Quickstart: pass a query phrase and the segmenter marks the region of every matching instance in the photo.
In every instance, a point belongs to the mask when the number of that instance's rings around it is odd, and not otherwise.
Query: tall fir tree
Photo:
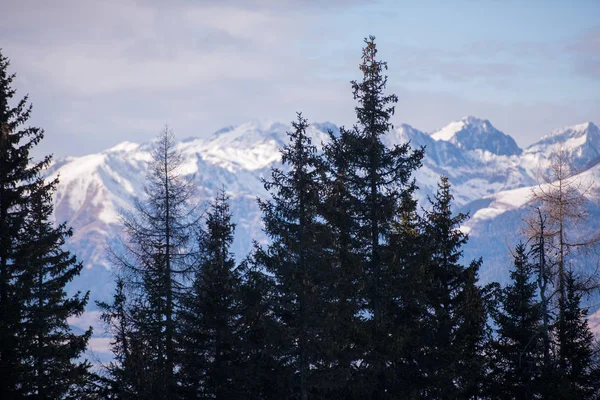
[[[238,332],[239,314],[238,294],[240,283],[240,277],[230,250],[233,239],[235,225],[231,221],[232,216],[228,204],[229,198],[222,189],[215,199],[206,217],[206,228],[201,232],[199,249],[200,261],[190,290],[185,293],[179,313],[179,344],[180,358],[179,379],[183,396],[189,399],[223,399],[240,398],[244,395],[235,379],[235,371],[240,353]]]
[[[361,274],[354,300],[364,318],[362,338],[356,342],[362,342],[358,374],[360,385],[364,391],[360,396],[378,399],[386,398],[391,383],[395,378],[389,364],[393,351],[396,330],[393,323],[394,303],[398,291],[393,285],[402,267],[394,263],[389,241],[395,219],[403,207],[409,207],[414,205],[409,200],[416,188],[412,174],[421,164],[423,149],[412,151],[408,143],[388,149],[381,139],[393,127],[390,120],[395,110],[396,96],[384,94],[388,78],[383,74],[388,64],[377,59],[376,39],[371,36],[365,40],[360,69],[363,75],[362,81],[352,81],[354,99],[358,101],[356,108],[357,124],[351,129],[342,129],[335,156],[345,161],[333,159],[330,164],[344,167],[343,183],[347,191],[347,211],[353,224],[350,234],[357,269]]]
[[[338,136],[329,130],[329,142],[323,146],[323,157],[325,176],[322,216],[330,228],[330,241],[326,250],[332,255],[330,291],[330,315],[332,319],[328,325],[331,335],[335,338],[334,345],[330,349],[335,360],[335,371],[330,379],[338,385],[331,397],[350,398],[363,386],[357,378],[356,360],[360,359],[363,353],[357,344],[361,342],[361,313],[363,303],[359,294],[362,280],[363,266],[356,233],[359,225],[352,212],[353,197],[347,185],[352,161],[348,155],[350,150],[348,137],[351,133],[344,127],[340,127]]]
[[[492,397],[500,399],[521,399],[525,400],[538,398],[542,392],[542,375],[544,358],[543,317],[541,304],[538,300],[537,285],[534,266],[530,263],[525,245],[520,244],[515,248],[514,259],[514,266],[510,273],[511,283],[501,291],[499,301],[500,309],[492,316],[497,326],[497,336],[491,346],[490,358],[492,367],[490,373],[494,377],[491,391]]]
[[[426,383],[424,396],[434,399],[453,398],[473,398],[481,388],[484,379],[483,370],[483,348],[486,330],[486,310],[483,293],[476,283],[481,260],[474,260],[466,267],[461,264],[462,246],[467,242],[467,235],[458,229],[467,216],[461,213],[453,215],[451,208],[452,197],[448,177],[442,177],[438,185],[438,190],[431,202],[433,207],[425,212],[424,240],[428,245],[423,249],[427,254],[425,269],[427,286],[425,319],[428,332],[427,339],[424,345]]]
[[[73,385],[85,386],[90,363],[86,361],[78,361],[85,351],[92,332],[91,326],[83,335],[75,335],[67,322],[68,318],[79,316],[83,313],[89,297],[89,291],[84,294],[78,293],[68,298],[64,287],[79,274],[83,266],[73,255],[63,249],[66,239],[73,234],[64,223],[54,228],[52,220],[52,192],[57,182],[56,180],[47,185],[40,184],[32,194],[28,217],[24,227],[23,237],[25,241],[17,262],[27,266],[29,270],[21,277],[27,294],[23,309],[22,321],[23,335],[20,342],[29,344],[24,348],[23,358],[25,367],[22,385],[20,391],[25,394],[34,394],[37,399],[53,399],[63,397]]]
[[[43,139],[43,131],[39,128],[23,126],[30,117],[31,109],[26,96],[11,107],[10,100],[16,95],[11,85],[15,75],[8,74],[9,60],[0,53],[0,376],[0,398],[29,398],[52,399],[64,397],[87,383],[89,363],[80,360],[91,335],[91,329],[80,335],[73,333],[66,319],[82,315],[90,293],[67,296],[65,286],[80,273],[82,266],[75,257],[63,248],[72,231],[63,224],[54,227],[52,220],[52,195],[58,183],[57,178],[46,183],[41,174],[51,161],[51,156],[46,156],[42,161],[33,162],[29,151]]]
[[[316,149],[307,133],[308,121],[299,114],[293,125],[293,129],[289,134],[289,142],[282,150],[282,162],[286,170],[273,169],[271,180],[265,182],[265,188],[272,194],[272,200],[260,202],[266,232],[272,243],[264,250],[259,250],[255,256],[260,265],[274,276],[276,286],[275,313],[283,328],[284,340],[281,356],[293,375],[284,380],[290,384],[286,397],[304,400],[328,395],[329,386],[333,383],[328,377],[332,363],[328,353],[332,338],[328,328],[332,315],[328,310],[331,292],[327,289],[332,284],[331,273],[332,257],[326,250],[331,239],[330,230],[321,216],[323,189],[323,169]]]
[[[389,390],[398,398],[414,399],[420,397],[424,387],[427,383],[423,369],[426,360],[423,350],[423,340],[428,334],[428,327],[425,323],[425,319],[427,300],[427,284],[424,266],[427,260],[428,253],[422,250],[428,247],[422,231],[422,221],[416,210],[417,204],[416,199],[406,198],[413,204],[408,207],[403,207],[394,228],[390,243],[393,250],[393,262],[400,266],[400,270],[393,283],[397,291],[396,300],[393,304],[395,308],[394,319],[396,342],[396,352],[393,363],[396,378]]]

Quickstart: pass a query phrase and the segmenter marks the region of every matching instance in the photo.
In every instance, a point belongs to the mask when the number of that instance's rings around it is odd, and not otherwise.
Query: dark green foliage
[[[230,252],[234,229],[225,192],[220,192],[208,213],[197,251],[189,241],[192,222],[187,216],[191,186],[176,173],[181,160],[169,131],[165,129],[156,145],[146,187],[147,201],[137,203],[137,211],[125,217],[125,251],[114,256],[122,271],[112,303],[99,303],[112,334],[115,359],[99,382],[105,391],[91,390],[107,398],[287,399],[580,399],[596,397],[598,376],[592,348],[592,336],[580,305],[581,291],[571,274],[558,304],[552,303],[552,265],[541,211],[530,263],[522,244],[516,250],[510,285],[501,290],[498,284],[479,287],[478,274],[482,259],[464,263],[461,249],[468,239],[460,228],[468,216],[451,212],[453,199],[448,177],[442,177],[428,209],[418,212],[414,171],[420,167],[425,149],[412,150],[409,143],[389,147],[385,143],[397,97],[385,94],[387,63],[378,60],[374,37],[367,38],[363,50],[360,81],[352,81],[357,123],[350,129],[342,127],[319,152],[311,140],[308,122],[299,113],[287,144],[281,149],[282,163],[263,184],[272,198],[259,201],[268,245],[255,244],[253,252],[237,267]],[[2,310],[7,326],[17,325],[9,307]],[[13,344],[21,332],[2,332],[2,338]],[[2,363],[12,360],[11,346],[3,346]],[[558,317],[552,327],[552,306],[558,306]],[[497,330],[494,335],[487,319],[491,316]],[[24,290],[15,286],[15,298]]]
[[[285,398],[289,393],[290,381],[286,381],[293,373],[288,366],[283,364],[281,354],[286,345],[282,324],[275,318],[275,310],[277,290],[273,278],[262,269],[251,256],[238,267],[242,278],[238,295],[240,308],[238,329],[239,339],[239,354],[238,365],[233,371],[240,393],[244,394],[238,398],[274,400]],[[256,243],[254,248],[260,247]]]
[[[422,369],[424,360],[423,345],[423,339],[427,337],[428,332],[424,317],[426,311],[427,297],[425,269],[424,269],[426,253],[422,251],[426,244],[423,240],[421,221],[416,211],[416,201],[407,198],[414,204],[401,210],[399,219],[394,228],[390,243],[393,251],[394,262],[401,267],[393,285],[396,289],[396,298],[393,304],[395,347],[395,356],[393,362],[395,378],[390,387],[390,392],[394,394],[393,398],[419,398],[425,383]]]
[[[237,300],[240,283],[240,278],[229,249],[233,240],[234,225],[231,221],[227,195],[221,190],[206,217],[206,227],[200,235],[200,262],[191,289],[184,295],[179,316],[179,339],[180,363],[179,378],[182,395],[187,399],[200,398],[223,399],[240,398],[239,388],[234,378],[234,373],[240,352],[238,342],[239,308]]]
[[[337,385],[331,397],[344,398],[352,398],[352,394],[361,388],[355,361],[362,357],[363,351],[357,344],[360,340],[362,326],[360,310],[364,307],[359,293],[362,283],[363,263],[356,234],[359,222],[352,215],[353,196],[348,187],[351,159],[347,157],[349,153],[348,140],[342,139],[347,136],[347,131],[342,126],[339,138],[329,131],[330,141],[324,147],[324,166],[326,179],[322,210],[322,215],[330,230],[330,242],[323,245],[332,257],[332,263],[330,267],[331,279],[329,283],[330,319],[327,328],[334,339],[329,349],[336,365],[335,370],[332,370],[331,383]]]
[[[559,300],[559,312],[563,318],[558,317],[555,326],[557,341],[557,362],[553,385],[553,398],[568,399],[594,399],[598,398],[600,386],[600,372],[594,362],[594,336],[587,323],[588,310],[581,307],[582,286],[575,276],[572,271],[567,271],[565,278],[565,297]]]
[[[24,345],[22,357],[24,362],[22,393],[37,393],[37,398],[56,399],[67,393],[70,385],[84,385],[89,363],[76,361],[84,352],[92,332],[91,328],[82,335],[73,334],[67,322],[67,318],[82,315],[89,296],[89,292],[83,295],[79,293],[69,299],[64,290],[65,286],[78,275],[83,267],[74,256],[62,249],[66,238],[72,235],[71,231],[62,224],[55,228],[49,220],[52,213],[51,189],[56,182],[52,182],[51,186],[40,186],[31,196],[32,202],[24,228],[23,237],[25,242],[17,262],[27,266],[28,270],[20,279],[27,293],[23,307],[22,321],[23,335],[20,340]]]
[[[153,384],[150,380],[152,376],[147,370],[147,351],[142,340],[142,336],[136,329],[132,313],[132,306],[128,303],[123,279],[117,278],[115,292],[112,303],[101,302],[97,304],[102,311],[101,318],[108,328],[108,333],[112,336],[111,347],[115,359],[107,365],[103,380],[106,397],[120,399],[134,399],[138,396],[143,398],[151,395]]]
[[[91,333],[91,329],[81,335],[73,334],[67,322],[68,318],[81,315],[88,300],[88,293],[68,297],[64,289],[66,284],[79,275],[82,266],[73,255],[62,249],[66,239],[73,234],[63,223],[55,228],[51,221],[52,211],[52,194],[59,180],[45,182],[40,173],[50,164],[51,157],[47,156],[41,162],[33,162],[29,155],[30,150],[44,137],[40,128],[23,127],[29,118],[31,110],[26,96],[11,107],[10,102],[16,92],[10,87],[15,75],[8,75],[8,60],[0,54],[0,377],[0,398],[34,397],[41,399],[54,399],[63,397],[86,384],[89,365],[86,361],[77,361],[83,354]]]
[[[468,267],[461,265],[460,259],[462,254],[461,247],[467,240],[467,236],[458,228],[467,216],[463,214],[453,215],[451,209],[452,196],[450,192],[450,185],[446,177],[442,177],[432,204],[432,209],[425,212],[424,238],[426,259],[425,269],[426,299],[424,321],[427,333],[423,348],[424,356],[425,398],[470,398],[475,397],[483,384],[484,372],[483,348],[486,330],[486,309],[482,290],[476,284],[478,270],[482,261],[472,261]]]
[[[282,162],[287,170],[273,169],[271,181],[265,182],[265,188],[272,194],[272,200],[260,202],[266,232],[272,243],[264,250],[259,249],[254,256],[258,264],[274,276],[275,290],[273,301],[276,319],[281,324],[283,338],[279,356],[283,371],[290,374],[281,378],[288,387],[286,397],[292,398],[307,399],[310,393],[327,397],[330,386],[344,383],[332,381],[332,374],[337,373],[338,366],[330,353],[333,349],[330,325],[333,314],[331,308],[332,286],[335,282],[332,273],[333,256],[327,251],[332,240],[329,228],[321,216],[323,189],[323,170],[316,149],[306,131],[308,127],[307,121],[300,114],[289,135],[290,141],[282,150]]]
[[[512,283],[503,289],[500,295],[500,310],[493,315],[497,328],[497,337],[492,344],[491,360],[492,364],[491,374],[494,378],[493,383],[493,392],[497,398],[510,399],[531,399],[538,398],[542,385],[540,381],[543,369],[544,345],[542,331],[542,307],[538,300],[536,276],[533,266],[529,261],[524,244],[520,244],[515,248],[514,261],[514,266],[510,273]]]
[[[395,218],[408,203],[416,186],[410,175],[420,166],[423,150],[411,151],[408,143],[390,149],[383,144],[382,138],[392,127],[390,120],[398,97],[384,94],[387,78],[383,74],[388,64],[376,59],[377,50],[373,37],[366,39],[360,68],[364,79],[352,82],[354,98],[359,102],[356,108],[357,124],[351,129],[340,129],[340,137],[335,140],[327,152],[337,190],[332,192],[332,201],[336,201],[342,212],[334,215],[339,221],[338,232],[346,234],[340,238],[347,261],[351,260],[350,273],[361,272],[354,281],[356,292],[353,296],[353,307],[359,309],[366,318],[359,331],[362,337],[358,339],[361,363],[357,364],[359,370],[357,376],[364,391],[363,395],[384,398],[389,385],[394,379],[392,370],[387,367],[393,356],[395,337],[390,332],[397,333],[393,323],[397,293],[396,283],[401,266],[394,263],[389,241]]]

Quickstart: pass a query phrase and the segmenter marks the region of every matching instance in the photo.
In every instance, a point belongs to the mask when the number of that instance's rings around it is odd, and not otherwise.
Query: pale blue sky
[[[381,58],[388,61],[389,89],[401,98],[393,122],[409,124],[429,132],[468,114],[489,119],[497,128],[513,136],[524,147],[555,128],[591,120],[600,124],[600,1],[544,1],[474,0],[452,1],[266,0],[146,1],[124,0],[91,1],[57,0],[52,2],[25,0],[0,0],[0,44],[18,76],[16,86],[21,95],[29,93],[34,105],[33,122],[46,130],[46,138],[37,151],[64,156],[97,152],[124,140],[141,141],[154,137],[166,122],[174,128],[177,137],[206,136],[226,125],[241,123],[251,119],[270,119],[288,122],[301,110],[310,121],[329,121],[339,124],[353,124],[353,101],[348,81],[359,77],[358,66],[363,37],[375,34]]]

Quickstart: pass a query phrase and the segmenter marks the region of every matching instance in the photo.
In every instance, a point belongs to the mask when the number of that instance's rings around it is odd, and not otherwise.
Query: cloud
[[[222,127],[255,118],[266,118],[286,121],[293,119],[295,111],[303,111],[311,121],[329,120],[350,125],[354,120],[354,104],[348,82],[356,77],[361,43],[358,31],[381,24],[398,24],[390,6],[381,7],[373,1],[251,0],[160,1],[108,0],[101,2],[66,0],[47,2],[24,0],[7,4],[2,11],[8,16],[0,27],[5,55],[11,57],[20,95],[29,92],[35,105],[32,122],[45,128],[47,136],[37,152],[78,155],[101,150],[123,140],[142,141],[153,137],[164,123],[169,123],[181,137],[207,135]],[[469,41],[450,47],[416,41],[403,41],[382,28],[378,41],[381,56],[389,62],[390,84],[406,94],[404,107],[399,107],[398,120],[425,129],[470,114],[508,119],[507,127],[526,120],[525,110],[534,109],[532,120],[539,121],[545,110],[549,121],[558,121],[557,115],[568,116],[570,121],[582,115],[590,116],[591,102],[580,109],[565,101],[551,104],[543,101],[554,88],[546,79],[549,73],[554,80],[569,80],[556,72],[563,64],[556,62],[556,45],[483,39]],[[565,51],[567,66],[585,52],[576,47]],[[598,67],[588,60],[577,74],[592,75]],[[544,133],[547,122],[530,132],[527,138]],[[385,11],[387,19],[376,13]],[[351,33],[347,26],[357,27]]]
[[[88,346],[88,351],[91,351],[95,353],[102,353],[99,355],[111,354],[112,345],[111,344],[112,338],[100,338],[94,337],[89,339]]]
[[[304,28],[302,15],[292,18],[272,13],[207,3],[179,3],[172,9],[162,9],[131,1],[103,3],[104,7],[99,7],[90,2],[67,2],[63,0],[47,8],[42,5],[32,12],[29,24],[34,25],[33,31],[21,32],[24,36],[13,35],[7,46],[16,57],[25,74],[53,83],[55,88],[80,95],[94,95],[100,93],[130,90],[176,89],[192,85],[202,85],[217,80],[239,80],[274,79],[289,77],[301,63],[301,56],[288,63],[285,70],[276,62],[276,58],[293,55],[293,50],[288,50],[292,35],[297,36]],[[11,11],[15,18],[3,29],[8,34],[19,29],[26,18],[20,7]],[[48,20],[41,25],[40,15],[47,13]],[[44,33],[35,26],[44,26]]]
[[[94,334],[97,335],[102,333],[98,331],[98,328],[104,326],[100,318],[101,312],[99,311],[85,311],[81,316],[77,317],[69,317],[67,321],[69,325],[76,327],[82,330],[82,331],[86,331],[90,326],[94,327]]]
[[[600,28],[591,30],[580,36],[564,47],[565,51],[572,54],[575,58],[576,71],[588,77],[600,80]]]

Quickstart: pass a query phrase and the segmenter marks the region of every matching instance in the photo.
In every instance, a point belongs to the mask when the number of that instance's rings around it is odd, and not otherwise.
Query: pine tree
[[[239,341],[239,359],[233,371],[240,392],[245,394],[239,398],[273,400],[284,399],[288,395],[291,384],[287,379],[293,375],[289,366],[284,363],[283,353],[282,349],[286,347],[284,331],[281,321],[276,318],[277,290],[273,277],[262,268],[254,256],[263,252],[258,243],[254,243],[254,252],[238,266],[241,279],[240,288],[238,293],[239,305],[239,323],[238,327]]]
[[[27,106],[27,97],[21,99],[13,108],[9,103],[16,93],[10,86],[15,76],[8,73],[9,60],[0,54],[0,376],[0,398],[34,397],[44,399],[61,398],[87,382],[89,363],[76,360],[82,356],[91,334],[91,329],[81,335],[73,334],[67,322],[68,318],[78,316],[83,312],[89,293],[67,297],[64,286],[80,273],[82,266],[73,255],[63,249],[66,239],[73,234],[65,224],[54,226],[51,220],[53,210],[52,195],[58,183],[57,179],[45,183],[41,173],[51,162],[51,156],[47,156],[41,161],[34,163],[28,153],[43,139],[43,130],[33,127],[23,128],[31,114],[31,105]]]
[[[542,335],[542,308],[537,298],[537,285],[534,268],[528,258],[525,246],[520,244],[515,248],[514,259],[514,268],[510,271],[511,284],[502,290],[500,298],[500,309],[493,317],[498,328],[497,337],[493,342],[491,355],[493,359],[491,375],[495,377],[493,391],[493,398],[512,399],[533,399],[538,398],[542,384],[540,380],[543,369],[544,347],[544,339]]]
[[[227,399],[240,397],[239,388],[234,379],[234,369],[239,360],[238,333],[239,306],[237,303],[240,280],[233,257],[229,249],[232,243],[235,226],[231,221],[228,199],[223,189],[215,199],[206,218],[206,229],[200,234],[200,262],[191,289],[183,298],[179,319],[180,338],[179,345],[181,364],[179,378],[182,383],[182,392],[185,398],[204,398]]]
[[[349,131],[344,127],[340,127],[338,137],[330,130],[329,135],[329,142],[324,145],[323,151],[324,155],[323,159],[326,180],[324,184],[325,193],[323,198],[322,211],[323,217],[330,229],[331,241],[327,244],[331,247],[324,249],[332,255],[330,291],[330,307],[329,312],[332,319],[328,325],[331,337],[335,338],[334,345],[330,350],[335,363],[330,380],[339,387],[333,389],[332,398],[351,398],[361,385],[356,378],[356,362],[362,355],[357,345],[360,329],[360,312],[362,305],[359,293],[363,271],[356,234],[359,225],[352,215],[352,206],[353,198],[347,185],[352,161],[347,156]]]
[[[52,399],[60,397],[69,391],[71,385],[85,383],[87,371],[90,365],[87,361],[81,362],[76,361],[84,352],[92,332],[91,328],[82,335],[73,334],[67,322],[67,318],[79,316],[83,313],[89,297],[89,291],[83,295],[79,293],[72,297],[67,297],[65,286],[78,275],[83,267],[70,252],[62,250],[66,239],[73,234],[64,223],[55,228],[50,220],[52,213],[52,190],[57,181],[46,185],[40,185],[32,195],[28,217],[24,227],[25,242],[17,262],[28,266],[28,272],[22,276],[28,294],[24,303],[22,325],[24,332],[21,341],[28,344],[24,349],[23,357],[25,366],[21,393],[35,393],[38,399]]]
[[[141,341],[142,335],[135,331],[135,326],[133,318],[132,306],[128,301],[123,278],[117,278],[112,303],[100,302],[96,303],[102,312],[101,318],[108,328],[107,333],[111,335],[111,349],[115,359],[108,363],[102,380],[105,398],[126,399],[146,398],[152,395],[149,389],[153,386],[147,380],[145,368],[148,363],[148,351]]]
[[[474,397],[483,380],[482,357],[486,316],[482,290],[476,286],[478,270],[482,260],[473,261],[466,267],[460,264],[462,254],[461,247],[467,242],[467,235],[458,229],[467,216],[461,213],[453,216],[451,208],[452,195],[447,177],[442,177],[438,186],[438,190],[432,201],[432,209],[425,212],[424,241],[429,244],[424,250],[427,255],[426,271],[427,291],[425,323],[429,332],[424,347],[427,383],[424,395],[428,398],[467,398]]]
[[[354,225],[349,233],[353,241],[351,249],[356,256],[356,270],[363,271],[354,301],[366,318],[362,331],[360,363],[355,365],[359,367],[360,383],[364,390],[360,397],[385,398],[391,381],[397,379],[389,376],[394,373],[388,367],[390,360],[394,358],[393,351],[396,330],[393,324],[394,301],[398,291],[393,285],[401,267],[392,263],[392,252],[389,245],[389,238],[393,230],[393,224],[405,197],[409,198],[416,188],[412,174],[421,164],[423,149],[412,151],[408,143],[390,149],[383,144],[382,138],[392,127],[390,119],[394,112],[393,104],[397,102],[397,96],[384,94],[388,78],[382,74],[388,64],[376,59],[377,52],[375,38],[371,36],[365,42],[360,69],[363,74],[362,82],[352,81],[354,99],[359,102],[356,108],[357,124],[351,129],[342,129],[335,156],[346,161],[332,160],[330,164],[344,167],[343,185],[347,187],[347,211]]]
[[[294,375],[284,380],[291,383],[287,397],[307,400],[310,393],[322,393],[331,382],[326,375],[329,365],[327,350],[331,345],[327,327],[331,315],[328,311],[332,258],[325,250],[331,240],[328,227],[321,218],[322,176],[321,162],[316,149],[307,133],[308,123],[299,113],[298,118],[293,124],[293,131],[289,132],[289,144],[282,148],[282,163],[288,170],[273,169],[271,181],[265,182],[265,188],[272,194],[272,200],[260,202],[266,232],[272,243],[263,251],[258,251],[255,256],[259,264],[274,276],[276,285],[275,312],[283,327],[285,337],[281,355],[284,363],[290,366]]]
[[[425,375],[422,369],[426,360],[423,350],[424,340],[429,335],[428,326],[424,323],[427,310],[427,284],[424,266],[428,255],[423,249],[427,247],[422,230],[422,221],[416,210],[417,202],[411,198],[406,198],[407,205],[401,209],[398,221],[395,225],[390,243],[393,250],[393,262],[402,267],[394,282],[398,295],[395,303],[396,309],[393,314],[397,340],[397,353],[394,360],[394,367],[396,379],[391,387],[390,392],[395,394],[396,398],[405,398],[410,399],[419,398],[428,382],[424,379]]]
[[[567,271],[565,278],[565,298],[559,298],[559,315],[555,324],[557,343],[557,368],[553,388],[553,397],[559,399],[598,399],[600,386],[599,382],[600,373],[593,361],[594,343],[594,336],[589,327],[587,320],[588,310],[581,307],[581,284],[574,275],[572,271]]]

